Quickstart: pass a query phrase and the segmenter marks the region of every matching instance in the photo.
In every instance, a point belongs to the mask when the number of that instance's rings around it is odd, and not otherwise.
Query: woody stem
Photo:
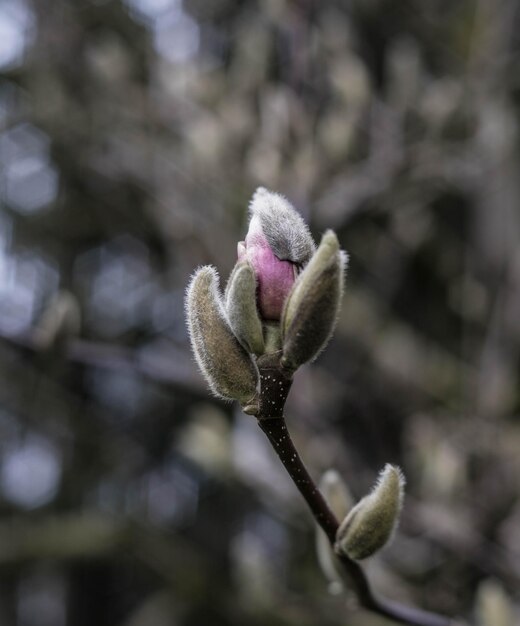
[[[260,411],[257,417],[259,424],[295,485],[305,500],[316,522],[324,531],[334,549],[339,522],[325,500],[303,463],[294,445],[287,429],[283,415],[283,409],[292,381],[292,375],[279,366],[279,354],[268,354],[258,359],[261,384],[260,401]],[[389,618],[399,623],[414,626],[449,626],[454,623],[449,618],[403,605],[378,597],[374,592],[362,567],[340,551],[336,551],[337,557],[361,606],[372,612]]]

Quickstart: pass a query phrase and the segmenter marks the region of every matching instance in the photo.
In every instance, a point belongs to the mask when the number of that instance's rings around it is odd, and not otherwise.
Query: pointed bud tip
[[[340,248],[340,244],[338,238],[336,234],[332,229],[327,229],[323,235],[319,247],[325,246],[330,252],[331,256],[337,252],[339,252],[340,258],[340,262],[343,270],[347,269],[349,261],[349,255],[347,251]]]
[[[186,316],[186,320],[188,324],[188,328],[190,331],[190,315],[193,304],[197,297],[197,291],[201,285],[211,284],[213,282],[218,283],[219,276],[216,268],[210,265],[199,266],[193,273],[186,288],[185,295],[184,305]]]
[[[331,229],[327,229],[324,233],[321,240],[320,245],[325,244],[335,248],[335,249],[339,249],[339,242],[336,233]]]
[[[389,463],[388,462],[380,473],[378,484],[390,478],[398,483],[401,490],[403,490],[406,484],[406,479],[400,467]]]

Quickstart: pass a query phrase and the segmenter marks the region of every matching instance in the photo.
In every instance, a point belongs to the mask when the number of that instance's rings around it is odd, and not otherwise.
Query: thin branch
[[[283,408],[290,386],[291,375],[277,364],[278,359],[276,355],[267,355],[258,359],[258,363],[261,380],[260,403],[260,412],[257,416],[259,425],[267,437],[286,470],[308,505],[317,523],[324,531],[332,547],[335,547],[339,522],[308,472],[295,447],[286,426],[283,414]],[[371,612],[387,617],[399,623],[415,626],[453,626],[455,622],[449,618],[436,614],[409,607],[381,598],[375,594],[365,573],[361,566],[338,550],[335,550],[337,557],[350,581],[360,605]]]
[[[180,388],[195,394],[202,395],[204,388],[197,375],[190,356],[186,352],[165,341],[151,343],[142,347],[131,348],[111,343],[94,341],[75,338],[70,338],[67,342],[61,356],[72,363],[103,369],[134,372],[158,383]],[[43,354],[53,348],[40,345],[36,339],[35,329],[31,328],[24,334],[13,335],[0,331],[0,344],[35,355]]]

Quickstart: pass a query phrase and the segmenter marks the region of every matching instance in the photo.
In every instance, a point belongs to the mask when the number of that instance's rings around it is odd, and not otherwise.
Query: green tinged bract
[[[405,479],[400,469],[387,463],[381,474],[372,492],[361,500],[350,512],[339,527],[336,538],[336,549],[354,560],[360,560],[370,557],[382,548],[390,541],[397,526],[403,502]]]
[[[211,389],[217,396],[230,400],[237,400],[243,405],[250,406],[254,404],[257,393],[258,373],[256,366],[247,352],[240,344],[230,328],[225,316],[218,285],[218,273],[212,266],[204,266],[195,273],[187,290],[186,307],[188,326],[192,347],[199,367]]]
[[[230,278],[226,291],[225,306],[230,326],[241,344],[249,351],[258,356],[264,352],[264,340],[262,326],[256,303],[256,279],[252,268],[248,262],[242,262],[237,264]]]
[[[329,230],[325,233],[317,250],[297,280],[286,302],[281,322],[283,342],[283,364],[290,369],[295,369],[304,363],[313,359],[324,349],[333,333],[339,312],[343,292],[344,272],[348,256],[340,250],[338,239],[333,231]]]

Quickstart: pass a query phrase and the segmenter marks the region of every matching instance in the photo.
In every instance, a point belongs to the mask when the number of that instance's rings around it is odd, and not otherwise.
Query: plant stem
[[[258,362],[261,379],[260,404],[260,412],[257,416],[259,425],[268,438],[272,446],[295,485],[306,501],[318,525],[322,528],[334,549],[339,522],[330,508],[305,467],[294,445],[287,429],[283,415],[283,408],[291,383],[291,375],[277,365],[274,355],[265,355],[272,358],[259,357]],[[387,617],[399,623],[415,626],[453,626],[453,621],[446,617],[407,606],[378,597],[374,592],[364,571],[358,563],[335,548],[336,555],[350,581],[360,605],[371,612]]]
[[[296,486],[306,501],[315,519],[324,531],[332,545],[334,544],[338,527],[338,521],[330,509],[321,493],[317,488],[298,454],[290,436],[283,417],[275,418],[259,419],[259,426],[267,436],[270,442]]]

